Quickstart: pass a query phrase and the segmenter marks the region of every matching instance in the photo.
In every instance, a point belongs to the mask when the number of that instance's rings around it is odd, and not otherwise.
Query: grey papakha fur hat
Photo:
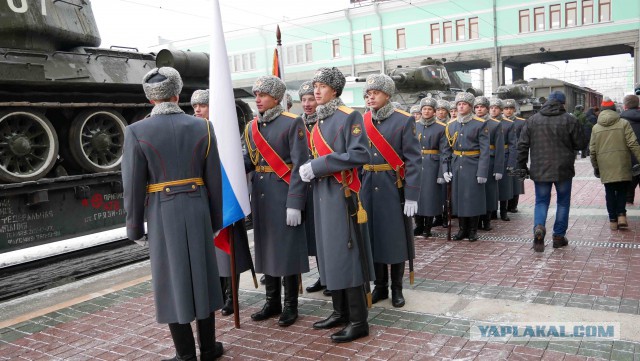
[[[421,109],[419,105],[415,105],[410,108],[410,112],[411,114],[420,113],[421,111]]]
[[[306,81],[301,84],[301,85],[298,92],[300,100],[302,100],[303,95],[312,95],[314,94],[314,90],[312,81]]]
[[[516,108],[516,101],[513,99],[507,99],[503,100],[503,108]]]
[[[179,96],[183,86],[183,82],[179,73],[176,69],[169,67],[163,67],[159,68],[155,68],[148,72],[143,78],[142,83],[145,96],[150,100],[159,100],[168,99],[174,96]]]
[[[293,100],[291,95],[289,93],[285,93],[286,102],[287,108],[291,108],[293,104]]]
[[[317,82],[323,83],[328,85],[335,90],[338,97],[341,96],[343,90],[346,82],[346,80],[342,72],[338,68],[334,67],[330,68],[325,67],[318,69],[311,81],[313,85]]]
[[[436,99],[430,97],[426,97],[420,100],[420,109],[422,110],[423,107],[427,106],[432,107],[435,111],[437,104],[437,103]]]
[[[473,106],[475,98],[473,94],[466,92],[458,92],[455,97],[455,101],[456,107],[459,102],[465,102],[469,104],[471,106]]]
[[[434,109],[444,109],[448,111],[450,110],[450,104],[448,101],[440,99],[440,100],[437,101],[436,108]]]
[[[489,107],[495,106],[501,109],[503,108],[503,101],[500,99],[496,97],[491,97],[489,103]]]
[[[208,105],[209,103],[209,90],[207,89],[204,90],[200,89],[193,92],[191,99],[191,105],[193,106],[197,104],[204,104]]]
[[[474,107],[479,105],[484,106],[488,108],[489,106],[489,100],[487,97],[483,96],[479,96],[475,98],[474,101],[473,105]]]
[[[454,101],[450,101],[449,104],[450,110],[454,109],[457,110],[457,103]]]
[[[381,91],[390,96],[392,96],[395,91],[395,85],[392,79],[388,75],[384,74],[371,74],[367,76],[364,91],[367,92],[371,90],[376,90]]]
[[[265,93],[273,97],[277,102],[281,102],[285,94],[286,86],[284,82],[279,78],[275,76],[271,75],[265,75],[267,76],[262,76],[257,79],[252,87],[252,91],[254,94],[259,93]]]

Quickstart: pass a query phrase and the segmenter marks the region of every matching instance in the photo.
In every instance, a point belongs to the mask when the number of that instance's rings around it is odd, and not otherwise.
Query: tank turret
[[[499,86],[494,93],[494,95],[501,99],[514,99],[518,105],[517,112],[523,116],[528,116],[536,112],[541,107],[541,103],[533,95],[533,91],[526,80],[516,80],[511,84]]]
[[[436,60],[424,59],[419,67],[399,67],[391,70],[387,73],[395,82],[397,92],[432,91],[449,91],[451,84],[447,71],[442,62]]]

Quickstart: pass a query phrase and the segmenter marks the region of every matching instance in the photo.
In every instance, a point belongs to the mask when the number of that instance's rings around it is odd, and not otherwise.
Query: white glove
[[[409,200],[405,200],[404,210],[404,214],[408,217],[412,217],[413,216],[417,213],[418,207],[418,202],[416,201]]]
[[[137,240],[134,240],[135,243],[143,247],[148,247],[149,243],[148,240],[147,235],[142,235],[144,236]]]
[[[451,183],[452,177],[452,173],[450,172],[445,172],[443,175],[445,182],[449,183],[450,181]]]
[[[437,184],[443,184],[445,183],[445,179],[443,178],[437,178]]]
[[[496,173],[494,174],[495,178],[496,181],[500,181],[502,179],[503,175],[504,174],[498,173]]]
[[[300,176],[302,181],[305,182],[309,182],[313,179],[315,178],[312,168],[310,163],[307,163],[300,166],[299,171]]]
[[[477,180],[478,184],[485,184],[487,182],[487,178],[485,177],[477,177]]]
[[[288,208],[286,210],[286,222],[287,226],[297,226],[301,224],[302,220],[301,210],[298,209]]]

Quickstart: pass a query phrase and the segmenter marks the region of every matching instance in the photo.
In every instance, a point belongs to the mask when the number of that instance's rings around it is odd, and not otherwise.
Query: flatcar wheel
[[[0,182],[16,182],[33,181],[43,177],[54,167],[58,152],[58,140],[56,132],[49,120],[43,114],[22,110],[0,111]]]
[[[103,172],[116,170],[120,167],[124,142],[124,131],[127,123],[120,113],[110,110],[89,110],[79,113],[72,122],[69,134],[70,150],[74,161],[83,169],[90,172]]]

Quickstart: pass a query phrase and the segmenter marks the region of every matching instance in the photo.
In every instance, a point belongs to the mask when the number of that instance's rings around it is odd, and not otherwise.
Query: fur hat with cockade
[[[195,91],[192,95],[191,100],[191,105],[193,106],[197,104],[204,104],[208,105],[209,103],[209,91],[208,89],[204,90],[200,89]]]
[[[285,94],[286,86],[284,82],[279,78],[275,76],[271,75],[265,75],[267,76],[262,76],[257,79],[252,87],[252,91],[254,94],[259,93],[265,93],[273,97],[277,102],[281,102]]]
[[[383,92],[391,97],[395,91],[395,85],[392,79],[388,75],[384,74],[372,74],[367,76],[364,91],[367,92],[371,90],[377,90]]]
[[[161,100],[168,99],[174,96],[179,96],[183,86],[183,82],[179,73],[176,69],[169,67],[163,67],[159,68],[155,68],[148,72],[143,78],[142,83],[145,96],[150,100]]]
[[[456,107],[459,102],[465,102],[469,104],[471,106],[473,106],[475,98],[473,94],[466,92],[458,92],[455,97],[455,101]]]
[[[302,100],[303,95],[312,95],[314,94],[314,90],[312,81],[306,81],[301,84],[301,85],[298,92],[300,100]]]
[[[323,83],[328,85],[336,91],[336,96],[340,97],[344,88],[346,81],[345,77],[339,69],[335,67],[330,68],[324,67],[317,70],[312,80],[312,84],[315,84],[317,82]]]

